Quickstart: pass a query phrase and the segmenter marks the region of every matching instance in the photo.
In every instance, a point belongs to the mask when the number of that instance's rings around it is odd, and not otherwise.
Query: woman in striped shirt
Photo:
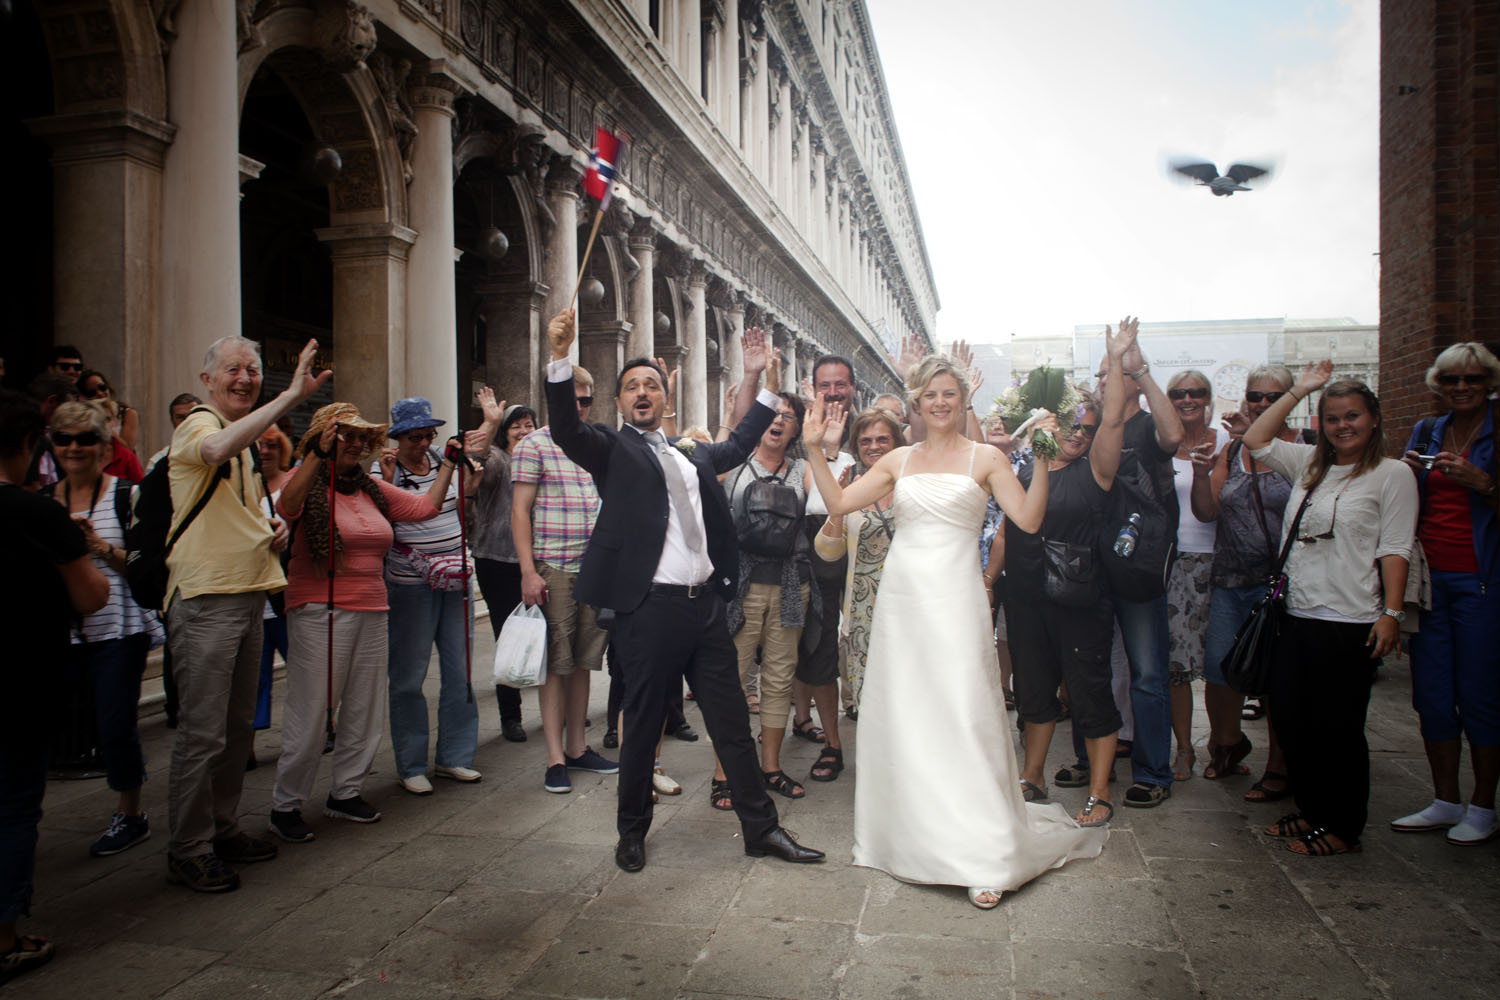
[[[118,793],[118,805],[108,828],[89,848],[92,856],[106,856],[120,853],[149,837],[149,824],[140,803],[145,771],[137,725],[140,685],[149,648],[163,639],[155,613],[141,609],[132,599],[123,575],[126,558],[124,531],[130,515],[130,483],[103,472],[114,451],[107,413],[94,403],[72,402],[59,406],[51,419],[51,438],[61,477],[52,494],[84,532],[91,560],[109,581],[110,597],[106,606],[76,622],[72,637],[72,675],[93,686],[99,738],[110,788]]]

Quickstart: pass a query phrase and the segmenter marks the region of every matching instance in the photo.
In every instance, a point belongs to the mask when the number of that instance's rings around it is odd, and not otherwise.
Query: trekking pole
[[[474,700],[472,681],[470,604],[470,577],[466,533],[466,526],[464,505],[465,501],[465,467],[467,463],[467,456],[463,456],[462,461],[457,464],[458,490],[457,507],[460,527],[463,591],[464,648],[467,696],[467,704],[473,704]]]
[[[335,423],[335,432],[328,461],[329,493],[329,514],[327,616],[327,661],[325,726],[328,739],[333,740],[335,736],[333,717],[334,626],[335,579],[336,501],[337,491],[335,487],[336,465],[339,441],[337,425]]]

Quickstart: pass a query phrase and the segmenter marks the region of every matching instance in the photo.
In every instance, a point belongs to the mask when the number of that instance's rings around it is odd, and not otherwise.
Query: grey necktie
[[[703,551],[703,540],[701,528],[692,505],[684,475],[662,433],[658,431],[647,432],[645,436],[657,453],[664,472],[670,496],[677,510],[687,546],[693,552]]]

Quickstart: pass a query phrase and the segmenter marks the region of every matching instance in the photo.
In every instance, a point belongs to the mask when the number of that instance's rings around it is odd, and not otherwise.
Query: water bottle
[[[1142,519],[1138,513],[1131,513],[1125,526],[1121,528],[1113,544],[1113,550],[1117,557],[1124,559],[1130,558],[1134,553],[1139,536],[1139,526]]]

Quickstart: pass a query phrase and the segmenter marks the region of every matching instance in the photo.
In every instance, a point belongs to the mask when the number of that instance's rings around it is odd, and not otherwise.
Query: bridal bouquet
[[[1002,420],[1009,434],[1021,434],[1042,411],[1049,411],[1056,415],[1061,436],[1068,437],[1079,419],[1081,398],[1061,369],[1041,366],[1031,370],[1023,381],[1017,380],[996,402]],[[1046,430],[1034,435],[1031,444],[1034,453],[1044,459],[1050,459],[1058,453],[1058,440]]]

